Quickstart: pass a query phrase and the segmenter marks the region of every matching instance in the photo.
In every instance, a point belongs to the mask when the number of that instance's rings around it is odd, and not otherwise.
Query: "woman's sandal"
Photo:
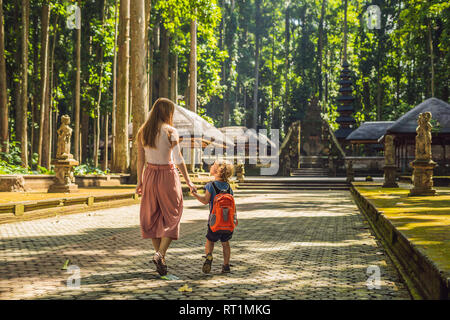
[[[211,271],[211,267],[213,259],[213,257],[211,253],[210,253],[205,256],[204,255],[205,261],[202,268],[203,273],[209,273]]]
[[[163,257],[160,252],[156,252],[152,260],[155,265],[156,265],[157,271],[161,277],[167,274],[167,265],[166,265]]]

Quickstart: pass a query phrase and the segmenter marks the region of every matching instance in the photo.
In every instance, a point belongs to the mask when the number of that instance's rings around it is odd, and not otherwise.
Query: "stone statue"
[[[244,165],[242,163],[238,163],[235,168],[235,171],[238,182],[242,183],[243,181],[244,183],[244,178],[245,172]]]
[[[415,155],[416,159],[410,164],[414,168],[412,178],[414,187],[410,191],[409,196],[424,196],[435,195],[436,191],[433,187],[433,169],[437,164],[432,160],[431,145],[432,139],[431,132],[432,128],[430,121],[432,116],[430,112],[420,113],[418,120],[418,126],[416,130],[417,133],[416,138],[416,145]]]
[[[431,131],[432,127],[430,122],[432,115],[430,112],[420,113],[418,120],[418,126],[416,130],[417,134],[416,139],[416,145],[415,152],[416,160],[422,160],[427,161],[431,160],[431,146],[432,138]]]
[[[346,173],[347,177],[346,182],[349,183],[353,181],[355,181],[354,178],[353,160],[349,160],[347,163]]]
[[[59,159],[73,159],[73,155],[71,153],[70,155],[71,139],[72,132],[73,130],[68,126],[70,123],[70,117],[67,115],[63,115],[61,118],[61,125],[59,129],[57,131],[58,136],[57,147],[57,151],[56,158]]]
[[[290,176],[291,164],[291,160],[289,154],[285,154],[284,158],[283,169],[283,175],[286,176]]]
[[[61,118],[61,126],[57,131],[58,137],[56,159],[52,160],[51,164],[55,165],[55,182],[49,188],[48,192],[65,193],[75,192],[79,189],[75,183],[74,171],[73,167],[79,164],[73,157],[74,156],[70,153],[71,143],[71,137],[73,130],[69,127],[70,121],[70,117],[64,114]]]

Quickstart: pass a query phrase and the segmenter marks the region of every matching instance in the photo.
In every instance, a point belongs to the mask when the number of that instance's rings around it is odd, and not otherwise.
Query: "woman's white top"
[[[173,162],[176,164],[180,164],[183,160],[183,159],[180,153],[179,140],[179,135],[177,129],[165,123],[160,126],[161,127],[155,142],[156,148],[151,148],[148,146],[144,146],[145,156],[146,162],[154,164],[168,164],[169,162]],[[178,143],[172,148],[170,141],[175,141]]]

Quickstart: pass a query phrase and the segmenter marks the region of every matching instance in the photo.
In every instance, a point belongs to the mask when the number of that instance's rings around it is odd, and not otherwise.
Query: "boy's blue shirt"
[[[211,213],[213,205],[214,199],[214,198],[216,195],[212,182],[210,182],[205,185],[205,188],[211,195],[209,206],[210,211]],[[214,182],[216,186],[219,190],[226,189],[228,189],[229,185],[227,182],[219,181],[214,181]],[[230,185],[230,191],[231,195],[233,195],[233,191]]]

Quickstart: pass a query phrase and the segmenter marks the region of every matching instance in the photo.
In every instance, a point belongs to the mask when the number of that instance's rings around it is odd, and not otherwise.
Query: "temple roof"
[[[373,141],[373,143],[378,143],[378,139],[383,136],[386,132],[387,128],[391,126],[395,121],[368,121],[362,123],[357,129],[347,136],[346,140],[357,141]]]
[[[432,116],[431,122],[435,130],[437,125],[440,127],[438,133],[450,133],[450,104],[436,98],[429,98],[418,105],[406,113],[402,116],[389,127],[387,129],[387,133],[409,133],[416,134],[416,129],[418,125],[417,120],[420,113],[427,112],[431,112]]]
[[[340,127],[342,128],[337,129],[334,133],[337,139],[345,139],[350,133],[354,131],[354,130],[355,129],[347,127],[349,128]]]

